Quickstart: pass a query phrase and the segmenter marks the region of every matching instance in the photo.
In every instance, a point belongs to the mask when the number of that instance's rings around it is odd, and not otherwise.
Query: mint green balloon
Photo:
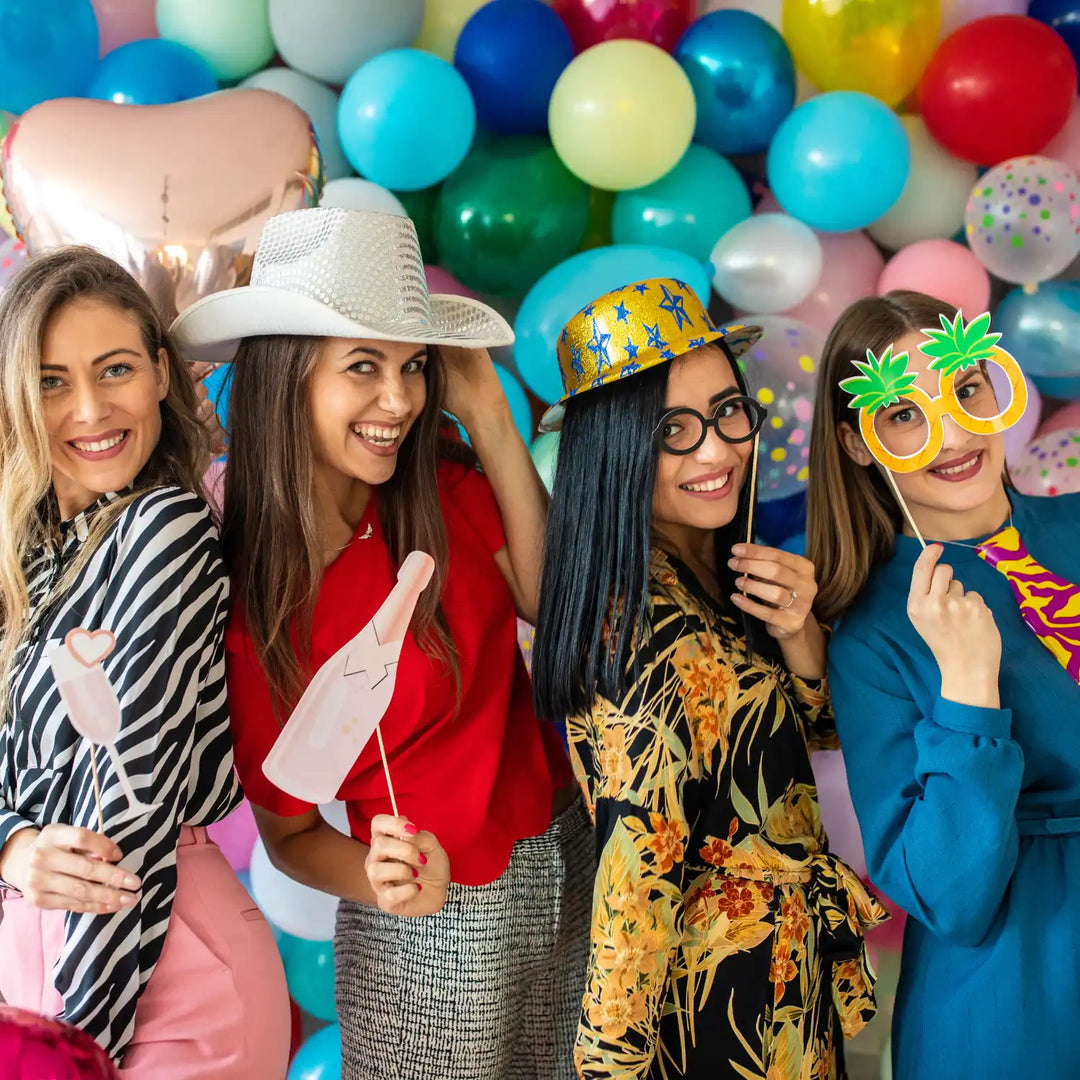
[[[276,53],[270,30],[267,0],[157,0],[156,17],[160,37],[186,45],[205,58],[219,81],[234,82],[262,69]]]
[[[549,494],[552,490],[557,462],[560,433],[556,432],[541,433],[533,442],[530,448],[530,453],[537,471]]]

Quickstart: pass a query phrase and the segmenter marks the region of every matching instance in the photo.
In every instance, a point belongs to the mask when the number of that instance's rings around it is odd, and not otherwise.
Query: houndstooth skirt
[[[422,918],[394,917],[366,905],[343,900],[339,906],[335,944],[337,1006],[342,1036],[343,1080],[573,1080],[573,1051],[583,995],[588,952],[595,856],[591,824],[580,797],[539,836],[517,842],[505,872],[490,885],[471,887],[451,884],[446,906],[436,915]]]

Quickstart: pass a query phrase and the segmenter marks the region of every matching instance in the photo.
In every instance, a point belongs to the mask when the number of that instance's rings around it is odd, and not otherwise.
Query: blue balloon
[[[498,134],[524,134],[547,131],[549,101],[556,81],[575,54],[569,31],[561,18],[541,0],[491,0],[475,12],[466,23],[457,41],[454,63],[473,92],[479,123]]]
[[[778,127],[793,107],[796,90],[795,68],[790,53],[781,35],[765,20],[747,10],[722,10],[707,14],[692,24],[679,39],[673,54],[686,73],[693,89],[697,108],[695,139],[721,153],[741,155],[760,153],[767,148]]]
[[[844,232],[864,228],[886,213],[901,195],[910,170],[911,150],[907,134],[896,113],[875,98],[851,90],[821,94],[798,107],[783,121],[770,146],[767,161],[768,183],[784,211],[820,231]]]
[[[174,103],[215,92],[218,87],[216,78],[208,63],[195,51],[181,43],[160,39],[131,41],[109,52],[99,63],[87,96],[121,104],[153,105]]]
[[[1028,6],[1028,16],[1046,24],[1058,32],[1072,53],[1075,60],[1080,64],[1080,0],[1031,0]]]
[[[652,277],[672,277],[688,284],[707,305],[710,297],[710,276],[705,265],[684,253],[660,247],[622,244],[594,248],[574,255],[545,274],[527,293],[516,316],[514,355],[517,370],[526,386],[544,402],[553,403],[564,395],[556,354],[557,338],[566,322],[589,302],[617,288]]]
[[[227,427],[229,393],[231,385],[231,377],[233,369],[230,364],[224,364],[219,366],[202,380],[207,390],[209,400],[213,402],[221,424],[223,428]]]
[[[1070,399],[1080,398],[1080,353],[1076,347],[1080,337],[1080,283],[1069,281],[1050,281],[1040,284],[1037,291],[1029,295],[1021,288],[1012,289],[1001,301],[994,315],[994,327],[1004,335],[1001,344],[1012,354],[1043,396]]]
[[[303,1011],[321,1020],[331,1021],[336,1018],[334,955],[332,941],[310,941],[282,932],[277,942],[285,972],[289,994]]]
[[[300,1047],[289,1068],[286,1080],[341,1080],[342,1067],[341,1054],[341,1039],[339,1025],[335,1023],[321,1029],[307,1039]]]
[[[382,53],[363,64],[349,79],[340,98],[338,113],[339,138],[351,165],[366,179],[396,191],[411,191],[427,188],[445,179],[465,158],[475,133],[476,116],[471,91],[460,73],[446,61],[430,53],[414,49],[396,49]]]
[[[0,7],[0,108],[19,115],[38,103],[52,98],[83,96],[91,82],[98,59],[99,43],[97,20],[90,0],[5,0]]]
[[[662,178],[644,187],[619,192],[615,199],[612,214],[612,235],[616,243],[658,245],[685,252],[701,262],[707,262],[716,243],[728,230],[751,215],[750,195],[739,171],[724,158],[704,146],[692,144],[678,164]]]
[[[755,533],[766,545],[777,546],[806,530],[806,491],[801,491],[777,500],[763,501],[759,499],[755,516]]]
[[[806,550],[807,538],[805,533],[800,533],[785,540],[778,545],[780,549],[806,558]]]

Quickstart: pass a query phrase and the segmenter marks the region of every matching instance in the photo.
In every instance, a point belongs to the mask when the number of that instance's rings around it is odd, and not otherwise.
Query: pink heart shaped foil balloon
[[[322,167],[315,136],[307,115],[284,96],[258,89],[231,89],[175,104],[140,107],[86,99],[54,99],[31,108],[15,123],[4,142],[0,164],[7,203],[17,229],[32,256],[68,244],[89,244],[121,263],[142,283],[158,306],[166,323],[191,303],[210,293],[248,283],[255,246],[267,218],[281,212],[317,205],[322,185]]]

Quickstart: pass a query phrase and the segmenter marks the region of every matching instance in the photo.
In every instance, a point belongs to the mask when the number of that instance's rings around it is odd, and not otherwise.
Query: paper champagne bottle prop
[[[397,662],[418,599],[434,572],[434,560],[425,553],[414,551],[403,561],[393,590],[363,629],[321,666],[304,692],[264,762],[262,771],[278,788],[303,801],[320,804],[334,799],[364,747],[374,734],[391,701],[395,687]]]
[[[160,805],[143,803],[136,795],[115,746],[121,723],[121,707],[115,691],[103,670],[102,663],[113,651],[116,643],[113,634],[106,630],[92,631],[77,627],[68,633],[62,645],[53,645],[48,654],[53,674],[71,723],[77,732],[90,743],[95,796],[100,829],[104,832],[104,825],[95,747],[101,744],[108,753],[118,780],[128,802],[128,809],[124,817],[139,817]]]
[[[1010,525],[976,547],[979,556],[1007,578],[1020,608],[1023,620],[1075,681],[1080,684],[1080,588],[1064,580],[1041,565],[1031,556],[1016,529]]]

